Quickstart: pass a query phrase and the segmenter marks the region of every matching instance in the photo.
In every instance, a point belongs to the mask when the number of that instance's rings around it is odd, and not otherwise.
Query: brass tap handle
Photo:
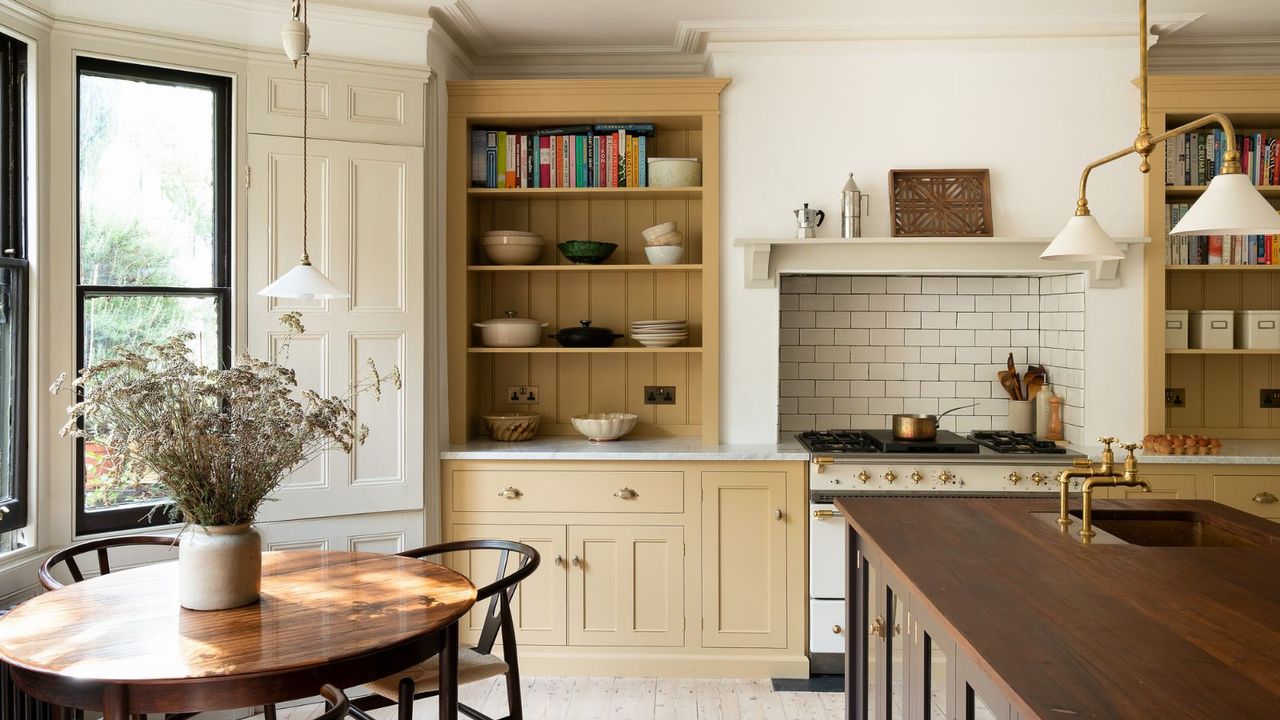
[[[870,476],[866,470],[861,470],[856,477],[859,481],[865,484],[870,480]]]
[[[878,638],[883,641],[886,636],[886,629],[883,618],[877,616],[873,620],[869,630],[869,634]]]
[[[518,488],[512,487],[507,487],[498,493],[498,496],[508,499],[517,499],[521,497],[523,493]]]
[[[614,493],[613,496],[625,500],[635,499],[639,495],[636,491],[628,487],[624,487]]]
[[[951,483],[956,477],[948,471],[944,470],[938,474],[937,478],[939,482],[945,485]]]
[[[1102,443],[1105,447],[1105,449],[1110,449],[1111,444],[1119,442],[1118,438],[1112,437],[1103,436],[1098,438],[1098,442]]]
[[[915,483],[920,483],[925,477],[917,470],[913,470],[909,477]]]
[[[896,474],[892,469],[888,469],[882,476],[885,481],[891,484],[896,480],[898,476]]]
[[[1016,486],[1022,479],[1021,475],[1016,471],[1012,471],[1005,477],[1011,484]]]
[[[1037,486],[1041,485],[1048,480],[1048,477],[1042,474],[1037,471],[1030,476],[1030,480]]]

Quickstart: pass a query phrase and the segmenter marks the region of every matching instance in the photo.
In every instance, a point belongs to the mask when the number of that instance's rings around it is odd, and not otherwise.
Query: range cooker
[[[1007,497],[1050,496],[1057,492],[1056,474],[1084,455],[1030,435],[1003,431],[977,431],[965,437],[941,429],[935,441],[898,441],[889,430],[815,430],[795,436],[810,453],[810,533],[809,540],[810,648],[811,670],[816,673],[842,673],[846,634],[844,626],[845,523],[832,504],[835,497],[846,495],[942,497],[986,496]]]

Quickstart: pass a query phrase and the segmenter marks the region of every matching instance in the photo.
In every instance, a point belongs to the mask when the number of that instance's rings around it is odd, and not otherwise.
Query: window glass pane
[[[19,377],[20,328],[21,318],[16,314],[21,305],[18,300],[19,278],[17,272],[7,268],[0,268],[0,501],[14,498],[14,485],[19,452],[17,425],[20,419],[18,415],[23,410],[15,396],[18,391]]]
[[[80,271],[82,284],[214,287],[215,248],[214,235],[215,203],[214,170],[215,94],[211,89],[186,87],[84,74],[80,79]]]
[[[220,364],[217,299],[208,296],[188,297],[147,295],[98,297],[87,298],[84,307],[84,341],[87,364],[111,358],[120,347],[136,347],[143,342],[158,342],[179,333],[190,332],[195,335],[190,347],[197,360],[212,368]],[[163,499],[163,495],[154,484],[154,478],[141,474],[119,477],[112,477],[112,459],[103,444],[95,439],[93,428],[87,428],[84,449],[84,483],[85,509],[91,511]]]

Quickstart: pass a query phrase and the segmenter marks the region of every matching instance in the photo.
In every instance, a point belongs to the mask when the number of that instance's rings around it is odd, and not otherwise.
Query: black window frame
[[[18,322],[15,340],[13,403],[14,415],[12,419],[14,456],[11,466],[11,495],[0,499],[0,533],[26,527],[29,515],[30,482],[29,473],[29,380],[30,323],[29,308],[30,266],[27,238],[27,169],[28,155],[27,116],[28,104],[27,43],[0,32],[0,91],[3,95],[2,134],[0,138],[0,193],[0,267],[8,270],[16,285],[14,289],[14,307],[9,308],[9,317]]]
[[[232,79],[228,76],[79,55],[76,65],[76,205],[75,209],[76,255],[76,358],[78,370],[85,366],[84,312],[87,301],[95,298],[155,295],[213,298],[218,313],[219,361],[223,369],[231,365],[232,269],[233,196],[232,175]],[[80,153],[79,118],[81,79],[86,75],[211,90],[214,98],[214,199],[213,238],[215,255],[213,285],[208,287],[116,286],[83,285],[80,271]],[[110,509],[88,511],[85,506],[85,467],[84,439],[76,441],[76,498],[75,531],[77,536],[130,530],[172,523],[165,503],[138,503]]]

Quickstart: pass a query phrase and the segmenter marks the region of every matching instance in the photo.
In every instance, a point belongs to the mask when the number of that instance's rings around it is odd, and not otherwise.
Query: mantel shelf
[[[849,238],[820,237],[812,238],[742,238],[734,240],[734,245],[745,251],[745,285],[749,288],[768,288],[776,286],[777,274],[770,262],[775,249],[787,248],[811,254],[816,250],[828,252],[839,249],[854,261],[845,266],[825,261],[814,267],[801,265],[797,272],[877,272],[894,274],[908,272],[927,274],[940,272],[1049,274],[1088,270],[1091,287],[1114,287],[1119,285],[1120,260],[1091,263],[1055,262],[1039,259],[1039,254],[1053,239],[1048,237],[871,237]],[[1117,244],[1126,254],[1130,245],[1150,243],[1149,238],[1115,238]],[[955,262],[958,249],[980,246],[986,251],[976,254],[967,252],[963,266]],[[872,263],[862,262],[876,255]]]

